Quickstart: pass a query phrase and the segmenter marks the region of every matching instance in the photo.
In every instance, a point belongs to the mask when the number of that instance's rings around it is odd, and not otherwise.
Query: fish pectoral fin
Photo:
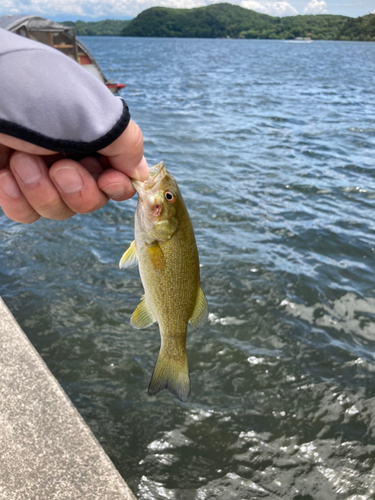
[[[133,241],[122,257],[119,264],[120,269],[136,266],[138,265],[138,259],[136,251],[136,246],[135,241]]]
[[[201,287],[199,286],[195,305],[193,313],[189,321],[192,326],[194,330],[198,330],[203,327],[207,320],[208,316],[208,306],[206,298],[203,291]]]
[[[145,299],[145,295],[143,295],[141,301],[133,313],[131,317],[131,325],[136,328],[139,329],[145,328],[153,324],[156,320],[152,312],[149,308]]]
[[[177,358],[172,358],[166,353],[161,350],[158,357],[150,382],[147,395],[152,396],[156,394],[160,391],[166,388],[181,401],[186,402],[190,396],[190,381],[187,356],[186,357],[186,352],[182,354]]]
[[[161,270],[165,269],[164,268],[164,255],[162,250],[159,244],[157,242],[150,245],[147,245],[147,252],[150,260],[154,269]]]

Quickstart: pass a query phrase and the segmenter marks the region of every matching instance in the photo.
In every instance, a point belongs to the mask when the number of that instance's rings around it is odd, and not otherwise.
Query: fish
[[[119,265],[121,269],[138,265],[144,292],[140,302],[131,317],[131,325],[136,328],[145,328],[156,322],[159,326],[161,341],[160,350],[148,389],[148,395],[152,396],[166,388],[181,401],[185,402],[189,400],[191,389],[186,344],[188,322],[196,331],[203,327],[208,317],[208,304],[200,283],[199,260],[197,246],[191,221],[184,201],[176,181],[161,161],[149,169],[149,178],[143,182],[131,180],[138,194],[138,199],[135,217],[135,238],[121,259]]]

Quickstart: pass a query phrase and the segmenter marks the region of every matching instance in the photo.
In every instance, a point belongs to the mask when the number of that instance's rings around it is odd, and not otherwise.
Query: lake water
[[[188,333],[187,345],[192,385],[191,401],[182,404],[165,391],[150,399],[146,391],[159,349],[158,326],[134,331],[128,321],[143,292],[137,269],[119,271],[118,261],[132,239],[135,201],[111,203],[97,212],[62,222],[40,221],[31,226],[15,224],[0,214],[0,294],[138,498],[187,500],[264,498],[301,500],[374,499],[375,487],[375,43],[326,42],[294,43],[275,41],[108,38],[83,37],[83,41],[98,60],[107,77],[127,84],[122,94],[130,106],[132,117],[144,131],[146,156],[150,165],[162,160],[177,179],[192,218],[200,254],[202,286],[209,301],[210,321],[202,331]]]

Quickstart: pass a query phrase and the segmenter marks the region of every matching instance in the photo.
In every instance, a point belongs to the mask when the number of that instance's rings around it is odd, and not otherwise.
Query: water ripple
[[[180,403],[164,392],[150,400],[146,390],[160,345],[157,327],[135,332],[128,321],[143,292],[137,270],[119,271],[117,262],[133,238],[134,201],[109,204],[99,212],[62,222],[42,221],[27,227],[12,223],[0,214],[0,293],[139,499],[167,499],[186,500],[266,498],[289,499],[370,499],[374,497],[375,441],[375,323],[374,260],[375,244],[374,101],[375,43],[318,42],[298,45],[279,41],[85,38],[86,42],[109,77],[128,84],[123,94],[144,133],[146,155],[150,163],[164,160],[178,180],[193,221],[200,253],[202,283],[210,305],[209,324],[201,331],[188,333],[188,351],[193,392],[190,403]]]

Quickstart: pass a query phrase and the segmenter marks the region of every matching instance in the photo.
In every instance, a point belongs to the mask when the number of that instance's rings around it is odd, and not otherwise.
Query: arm
[[[144,180],[148,175],[147,164],[143,156],[143,137],[140,129],[130,118],[126,104],[118,98],[114,97],[104,85],[75,62],[51,48],[0,29],[0,150],[0,205],[8,217],[19,222],[33,222],[41,216],[48,218],[65,219],[77,212],[84,213],[98,209],[111,198],[121,200],[130,198],[135,193],[128,177]],[[82,159],[75,161],[67,157],[72,153],[78,153]]]

